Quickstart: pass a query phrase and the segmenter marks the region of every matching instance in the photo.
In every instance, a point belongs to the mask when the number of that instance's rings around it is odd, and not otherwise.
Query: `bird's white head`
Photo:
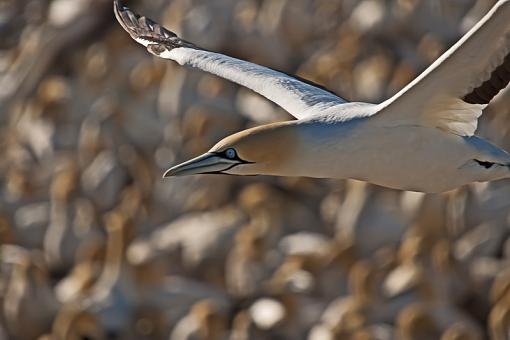
[[[219,142],[206,153],[188,161],[170,168],[163,177],[194,175],[192,174],[222,174],[245,175],[294,175],[296,170],[293,165],[296,151],[299,150],[300,140],[296,121],[289,121],[260,126],[242,131],[227,137]]]

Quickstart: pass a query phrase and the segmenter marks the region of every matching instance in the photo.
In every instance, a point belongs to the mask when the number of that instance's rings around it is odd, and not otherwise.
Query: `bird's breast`
[[[463,178],[457,169],[471,156],[472,151],[461,137],[428,127],[410,126],[385,127],[373,126],[368,123],[362,123],[321,130],[320,134],[316,131],[313,141],[309,140],[306,144],[306,156],[302,157],[301,164],[294,165],[302,170],[304,176],[327,178],[349,178],[362,180],[376,184],[397,189],[430,192],[444,191],[469,182],[471,179]]]

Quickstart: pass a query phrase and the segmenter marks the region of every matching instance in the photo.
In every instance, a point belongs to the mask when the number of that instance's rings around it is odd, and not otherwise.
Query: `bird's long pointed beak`
[[[203,174],[222,173],[222,172],[230,169],[236,165],[240,163],[239,161],[227,159],[218,155],[214,153],[206,153],[202,155],[190,160],[183,163],[177,165],[167,170],[163,177],[184,176],[198,174]]]

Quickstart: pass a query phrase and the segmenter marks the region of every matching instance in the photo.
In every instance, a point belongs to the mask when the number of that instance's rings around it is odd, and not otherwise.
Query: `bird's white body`
[[[225,138],[205,154],[170,169],[165,176],[205,173],[222,173],[242,175],[260,174],[286,176],[302,176],[322,178],[349,178],[361,180],[392,188],[428,192],[443,192],[472,182],[510,178],[510,154],[475,135],[478,120],[489,101],[510,82],[510,0],[500,0],[470,31],[418,77],[393,97],[378,105],[363,103],[350,103],[325,89],[302,80],[262,66],[201,49],[177,36],[149,19],[135,14],[115,0],[115,13],[120,23],[131,36],[156,56],[217,75],[251,89],[277,104],[294,116],[297,120],[267,125],[243,131]]]
[[[295,128],[299,130],[300,140],[295,142],[299,144],[299,157],[293,157],[280,168],[275,169],[274,175],[299,176],[326,178],[349,178],[361,180],[396,189],[426,192],[443,192],[473,182],[510,177],[510,168],[496,165],[492,171],[479,166],[473,159],[490,160],[495,163],[510,164],[510,155],[492,144],[476,136],[467,137],[450,134],[434,128],[418,126],[387,126],[369,118],[358,118],[347,121],[335,120],[333,114],[326,117],[319,117],[300,121]]]

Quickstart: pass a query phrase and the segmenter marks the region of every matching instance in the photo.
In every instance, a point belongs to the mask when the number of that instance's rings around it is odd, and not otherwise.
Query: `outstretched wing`
[[[119,0],[114,1],[114,12],[119,22],[132,38],[147,48],[149,52],[162,58],[174,60],[181,65],[191,66],[216,75],[246,87],[271,100],[297,118],[304,118],[346,103],[346,101],[333,93],[317,85],[305,80],[255,64],[217,53],[204,50],[180,38],[174,33],[169,31],[152,20],[134,13],[128,8],[120,4]]]
[[[474,26],[469,32],[418,77],[393,97],[381,105],[382,108],[376,116],[387,125],[397,124],[421,125],[435,127],[454,134],[465,136],[473,135],[477,127],[477,121],[485,107],[499,91],[506,87],[510,80],[510,0],[500,0],[479,23]]]

